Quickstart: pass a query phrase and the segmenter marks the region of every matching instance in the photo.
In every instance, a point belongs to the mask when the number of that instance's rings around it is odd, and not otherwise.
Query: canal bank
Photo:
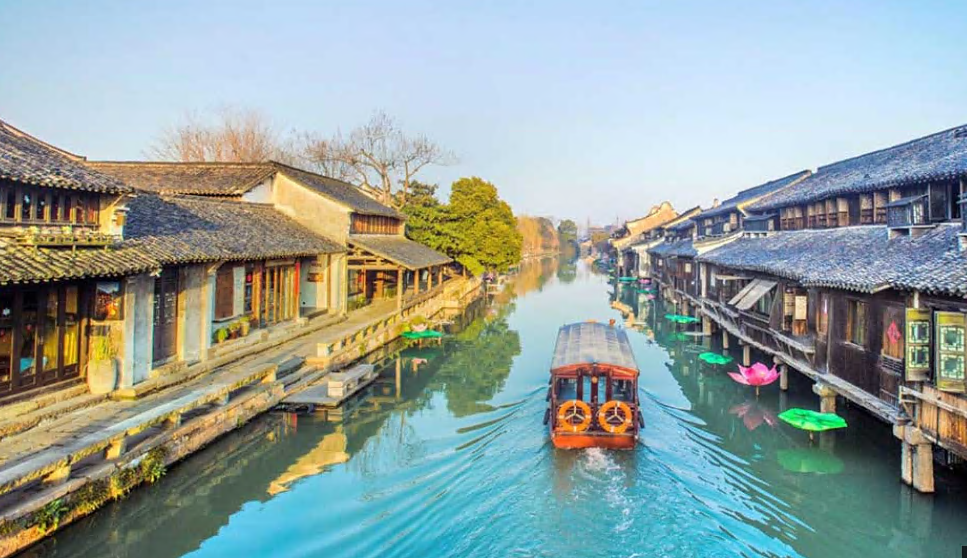
[[[62,413],[0,440],[0,555],[9,555],[30,545],[62,527],[125,495],[140,484],[158,481],[169,466],[277,405],[285,398],[353,362],[379,350],[399,338],[404,325],[418,317],[433,320],[458,313],[483,295],[478,278],[454,278],[399,309],[395,303],[376,304],[343,317],[299,330],[273,344],[264,344],[221,357],[224,366],[185,371],[181,376],[168,376],[137,399],[103,400]]]
[[[341,417],[262,415],[177,465],[158,482],[53,535],[36,547],[38,555],[77,558],[110,556],[148,558],[244,556],[627,556],[861,556],[912,557],[955,556],[963,544],[964,486],[951,478],[933,496],[921,496],[896,480],[898,447],[888,428],[853,407],[841,408],[851,427],[834,435],[832,447],[811,445],[807,435],[774,420],[782,409],[816,402],[807,381],[794,375],[784,395],[776,384],[755,393],[727,378],[728,367],[708,365],[697,358],[697,341],[663,320],[664,311],[625,287],[617,298],[634,309],[639,325],[628,331],[642,374],[641,397],[646,424],[641,445],[634,452],[556,452],[549,444],[542,420],[550,353],[561,322],[621,319],[610,307],[610,284],[583,266],[553,266],[545,262],[521,271],[528,280],[515,285],[443,346],[409,349],[378,363],[379,381],[345,408]],[[725,352],[738,360],[743,352],[733,346]]]

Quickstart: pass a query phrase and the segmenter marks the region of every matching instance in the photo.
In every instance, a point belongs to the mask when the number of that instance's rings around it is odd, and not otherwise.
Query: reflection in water
[[[774,385],[763,388],[758,398],[726,376],[735,366],[707,364],[697,356],[706,351],[729,353],[714,338],[692,335],[698,327],[677,325],[661,318],[667,311],[630,287],[614,286],[582,265],[561,273],[552,259],[525,264],[513,288],[461,324],[442,347],[397,349],[379,360],[380,379],[344,409],[324,416],[266,414],[169,471],[161,481],[71,527],[31,551],[35,555],[67,557],[288,556],[811,556],[955,557],[967,539],[962,527],[967,511],[962,485],[947,481],[933,498],[916,495],[898,482],[898,449],[888,428],[856,410],[843,409],[851,427],[810,442],[807,435],[776,421],[776,414],[789,407],[817,407],[808,382],[793,374],[787,394]],[[628,305],[632,344],[641,369],[642,405],[646,423],[641,447],[631,452],[553,450],[542,424],[550,354],[559,324],[588,319],[625,321],[609,307],[609,295]]]

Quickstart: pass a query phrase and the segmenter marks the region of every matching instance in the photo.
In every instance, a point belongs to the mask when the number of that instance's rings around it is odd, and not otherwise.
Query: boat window
[[[629,380],[612,380],[612,400],[628,402],[634,402],[634,389],[633,382]]]

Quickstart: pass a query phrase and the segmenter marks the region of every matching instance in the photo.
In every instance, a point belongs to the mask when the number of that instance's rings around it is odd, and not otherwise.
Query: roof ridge
[[[86,157],[74,153],[44,141],[12,125],[6,121],[0,118],[0,128],[4,129],[8,132],[53,150],[75,161],[86,161]]]
[[[248,162],[226,161],[148,161],[126,160],[99,160],[95,161],[84,159],[86,163],[95,166],[106,166],[110,165],[123,166],[144,166],[148,165],[169,166],[225,166],[248,167],[258,168],[259,167],[271,168],[271,162]]]
[[[967,122],[941,131],[932,133],[894,145],[878,149],[837,161],[818,167],[816,173],[817,175],[822,170],[844,163],[846,163],[870,156],[882,153],[903,147],[931,138],[943,135],[961,129],[967,129]]]

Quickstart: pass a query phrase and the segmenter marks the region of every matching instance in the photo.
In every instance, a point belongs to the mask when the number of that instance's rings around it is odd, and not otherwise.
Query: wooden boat
[[[548,395],[549,406],[545,413],[545,424],[549,425],[551,439],[555,447],[566,449],[597,447],[616,449],[631,449],[635,447],[643,421],[640,411],[637,388],[639,371],[625,331],[610,325],[591,322],[583,322],[562,326],[558,335],[550,372]]]

